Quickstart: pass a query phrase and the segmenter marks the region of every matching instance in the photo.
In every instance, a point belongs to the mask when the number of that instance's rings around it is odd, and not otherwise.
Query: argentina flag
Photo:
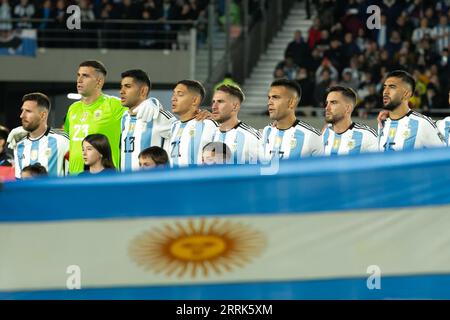
[[[5,183],[0,191],[0,299],[344,299],[450,299],[450,269],[450,186],[450,154],[447,149],[431,149],[384,154],[365,154],[328,158],[310,158],[277,163],[270,169],[255,165],[182,168],[97,176],[74,177]]]

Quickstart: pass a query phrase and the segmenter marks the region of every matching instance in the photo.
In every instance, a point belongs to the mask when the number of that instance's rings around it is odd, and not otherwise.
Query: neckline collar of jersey
[[[192,118],[184,121],[182,121],[180,120],[181,123],[186,123],[192,120],[195,120],[195,117]]]
[[[229,129],[225,131],[219,129],[219,130],[221,133],[225,133],[230,131],[234,129],[236,129],[241,125],[242,121],[238,121],[238,122],[234,127]]]
[[[48,134],[51,129],[49,126],[47,129],[42,135],[37,138],[32,138],[30,137],[30,133],[28,133],[27,138],[27,139],[31,141],[35,141],[39,140],[43,137],[48,135]]]
[[[397,119],[394,119],[388,118],[392,121],[398,121],[406,117],[408,117],[412,114],[413,110],[410,109],[405,115]]]
[[[290,127],[282,129],[277,127],[276,128],[281,131],[284,131],[292,128],[298,125],[300,121],[301,120],[296,119],[292,125]]]
[[[341,135],[347,132],[348,131],[353,129],[355,124],[354,123],[353,121],[348,128],[344,131],[340,133],[339,133],[335,131],[335,132],[337,135]]]
[[[90,108],[96,105],[100,100],[104,99],[105,95],[104,93],[101,93],[99,97],[96,100],[89,104],[84,103],[81,99],[80,101],[81,101],[84,108]]]

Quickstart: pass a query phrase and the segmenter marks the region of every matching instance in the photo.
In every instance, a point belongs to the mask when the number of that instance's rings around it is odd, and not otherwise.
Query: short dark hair
[[[86,141],[94,147],[102,156],[102,164],[105,169],[115,169],[115,167],[113,163],[112,156],[111,147],[108,139],[105,135],[101,134],[90,134],[84,138],[82,142]]]
[[[139,154],[138,158],[144,157],[145,158],[150,158],[154,161],[156,165],[165,165],[169,163],[169,160],[167,152],[162,148],[157,146],[152,146],[141,151]]]
[[[9,130],[7,128],[0,125],[0,140],[7,140],[7,138],[9,134]]]
[[[22,173],[25,172],[29,172],[33,177],[36,176],[47,176],[48,174],[47,169],[39,163],[35,163],[27,166],[22,169]]]
[[[299,98],[300,99],[301,99],[302,91],[301,87],[296,81],[283,78],[279,79],[274,80],[271,84],[270,87],[274,87],[281,86],[296,92]]]
[[[39,92],[35,92],[33,93],[25,94],[22,99],[22,102],[29,101],[35,101],[40,108],[45,108],[49,112],[51,107],[50,100],[45,94]]]
[[[80,63],[79,67],[91,67],[95,69],[96,71],[102,73],[106,78],[107,72],[105,65],[101,62],[97,60],[87,60]]]
[[[200,104],[201,104],[206,94],[206,92],[204,86],[199,81],[195,80],[194,80],[185,79],[185,80],[178,81],[176,84],[176,86],[180,84],[185,85],[188,89],[188,90],[200,95],[201,99]]]
[[[222,84],[215,90],[218,91],[222,91],[231,95],[237,98],[238,98],[241,103],[244,101],[245,97],[245,96],[241,88],[235,85],[227,84]]]
[[[404,83],[406,83],[410,86],[412,93],[414,93],[416,85],[416,82],[412,75],[406,71],[402,70],[395,70],[390,72],[386,75],[385,80],[393,77],[401,79]]]
[[[222,156],[223,162],[224,163],[229,160],[231,159],[231,151],[230,149],[225,143],[216,141],[218,142],[210,142],[205,145],[202,150],[202,153],[206,151],[210,151],[216,153],[214,154],[219,154]]]
[[[342,86],[336,85],[338,86],[333,86],[328,88],[326,92],[326,96],[328,96],[329,93],[334,92],[339,92],[345,97],[352,101],[353,106],[355,106],[357,101],[357,95],[355,91],[352,88],[348,87]]]
[[[128,70],[124,72],[121,73],[121,78],[130,77],[134,79],[137,82],[141,84],[146,85],[151,91],[151,83],[149,78],[146,72],[140,69],[131,69],[133,70]]]

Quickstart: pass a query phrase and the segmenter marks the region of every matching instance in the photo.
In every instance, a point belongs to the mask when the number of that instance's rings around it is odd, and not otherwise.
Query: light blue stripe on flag
[[[413,150],[414,148],[415,143],[417,135],[419,123],[418,120],[410,119],[409,124],[409,136],[404,142],[403,146],[403,150]]]
[[[49,155],[48,162],[48,174],[51,176],[57,176],[58,174],[58,150],[57,139],[54,137],[49,136],[48,139],[48,147],[51,151]]]
[[[349,150],[349,154],[357,154],[361,152],[362,142],[363,135],[362,132],[354,131],[352,137],[353,142],[354,140],[354,146],[353,148]]]

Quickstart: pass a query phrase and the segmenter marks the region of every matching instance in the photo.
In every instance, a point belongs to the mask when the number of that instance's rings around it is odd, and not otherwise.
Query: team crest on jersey
[[[129,131],[134,131],[135,129],[135,123],[131,123],[130,122]]]
[[[51,148],[47,148],[45,151],[45,156],[48,158],[51,156],[52,150]]]
[[[86,113],[85,111],[80,119],[80,122],[85,122],[87,119],[88,115],[87,111]]]
[[[411,133],[410,129],[406,129],[403,133],[403,138],[406,139],[410,137],[411,135]]]
[[[38,159],[38,151],[36,150],[32,150],[31,153],[30,157],[32,161],[34,161]]]
[[[293,138],[292,138],[290,142],[290,148],[293,149],[297,146],[297,139]]]
[[[356,145],[355,140],[351,139],[350,139],[347,144],[347,148],[350,150],[352,150],[355,146]]]
[[[155,227],[136,236],[131,242],[128,249],[129,257],[142,269],[158,274],[163,274],[167,277],[172,276],[188,278],[207,278],[214,274],[219,275],[232,272],[237,268],[242,268],[259,257],[267,246],[266,234],[245,224],[226,220],[200,218],[181,222],[177,221],[173,223],[162,225],[161,228]]]
[[[195,128],[191,128],[193,129],[190,129],[189,134],[191,137],[195,135]]]
[[[100,118],[102,114],[102,110],[96,110],[94,113],[94,117],[95,119],[99,119]]]

